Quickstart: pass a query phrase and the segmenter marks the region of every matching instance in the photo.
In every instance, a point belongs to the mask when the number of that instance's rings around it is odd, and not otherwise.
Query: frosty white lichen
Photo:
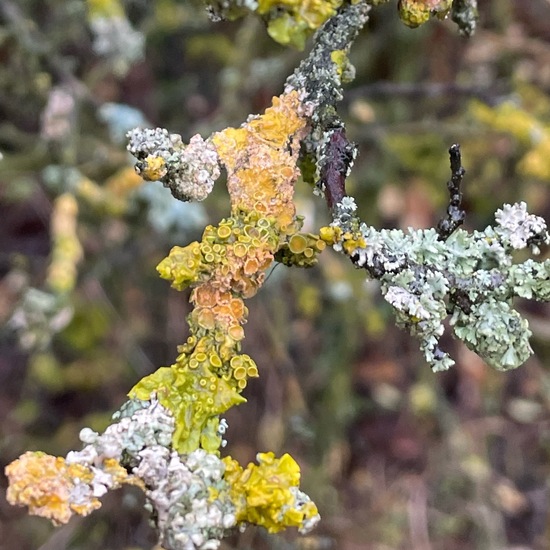
[[[144,484],[148,510],[153,512],[161,543],[168,550],[217,549],[226,531],[236,525],[235,505],[227,497],[227,484],[223,479],[225,465],[218,456],[199,449],[187,455],[180,455],[170,447],[175,424],[173,416],[155,399],[150,402],[131,399],[113,416],[117,421],[106,429],[101,435],[88,428],[81,430],[80,438],[86,445],[83,450],[70,452],[64,461],[69,465],[78,464],[87,467],[93,474],[93,479],[86,483],[78,483],[72,491],[71,504],[85,503],[94,497],[99,497],[119,485],[119,481],[105,466],[105,459],[115,459]],[[225,498],[212,498],[213,492],[223,494]],[[227,421],[222,421],[223,433],[227,427]]]
[[[411,318],[419,320],[417,322],[430,319],[433,315],[421,304],[421,297],[417,296],[402,288],[397,286],[389,286],[384,297],[394,308],[406,314]]]
[[[515,249],[522,249],[536,242],[541,243],[541,238],[544,234],[546,229],[546,223],[542,218],[537,216],[528,214],[527,210],[527,206],[525,202],[522,202],[512,205],[505,204],[502,209],[497,210],[495,217],[498,225],[497,232],[504,244],[508,243]],[[548,245],[548,233],[542,241]],[[537,253],[538,249],[535,248],[534,252]]]
[[[141,463],[132,471],[144,481],[147,487],[146,493],[150,508],[156,512],[156,526],[159,532],[159,542],[166,548],[176,550],[217,549],[226,530],[236,525],[235,507],[227,500],[211,499],[211,490],[219,489],[225,485],[222,479],[225,468],[223,462],[216,456],[199,449],[190,454],[183,460],[177,453],[162,446],[154,446],[142,450],[138,454]]]
[[[128,132],[129,143],[127,148],[131,154],[137,158],[136,169],[143,178],[150,181],[160,180],[164,186],[170,189],[174,197],[183,201],[203,201],[212,190],[214,183],[221,173],[218,163],[218,155],[214,146],[210,140],[204,140],[200,135],[196,135],[191,138],[188,145],[184,144],[179,134],[171,134],[165,129],[160,128],[152,129],[145,129],[137,128]]]
[[[82,451],[71,451],[66,458],[67,463],[80,463],[95,464],[106,458],[120,459],[124,453],[134,456],[144,448],[154,445],[166,446],[170,445],[175,423],[174,419],[162,405],[156,401],[148,402],[140,402],[136,400],[132,400],[117,414],[118,422],[112,424],[100,435],[87,428],[83,429],[80,434],[81,441],[87,444]],[[140,406],[129,415],[126,411],[131,410],[130,405]]]

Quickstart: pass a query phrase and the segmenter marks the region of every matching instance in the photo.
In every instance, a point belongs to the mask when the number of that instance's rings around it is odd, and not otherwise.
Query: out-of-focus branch
[[[488,87],[473,85],[461,85],[457,83],[424,82],[404,83],[385,81],[374,82],[356,87],[346,93],[346,102],[366,97],[373,99],[388,99],[396,98],[412,100],[437,98],[442,97],[472,97],[477,98],[487,103],[492,104],[500,97],[507,93],[508,89],[507,83],[498,80]]]
[[[78,97],[83,98],[95,105],[100,106],[98,102],[85,84],[77,78],[74,75],[67,67],[63,57],[56,52],[52,50],[47,39],[36,26],[32,24],[25,18],[16,4],[10,0],[3,0],[0,3],[0,13],[17,31],[15,35],[17,39],[25,50],[30,54],[39,56],[46,65],[52,74],[61,82],[70,88]]]

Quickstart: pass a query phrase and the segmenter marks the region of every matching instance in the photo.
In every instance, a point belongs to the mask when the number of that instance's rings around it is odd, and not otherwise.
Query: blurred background
[[[155,267],[171,248],[199,238],[205,225],[228,214],[228,195],[221,182],[204,204],[177,203],[160,184],[145,184],[133,172],[124,133],[136,125],[161,126],[188,138],[237,125],[265,108],[306,53],[274,44],[257,18],[212,24],[199,1],[169,0],[85,3],[80,0],[0,0],[0,425],[0,550],[120,550],[153,549],[156,538],[149,526],[140,491],[127,488],[108,494],[98,512],[59,528],[6,504],[4,466],[28,449],[62,455],[78,447],[80,428],[104,429],[134,383],[160,366],[171,364],[187,335],[188,293],[178,293],[157,277]],[[291,452],[303,469],[303,487],[320,506],[321,526],[306,538],[292,532],[275,536],[253,527],[224,541],[222,549],[370,550],[550,549],[550,306],[526,302],[519,305],[532,326],[535,355],[516,372],[497,373],[450,336],[444,343],[458,364],[444,375],[431,373],[412,338],[395,327],[390,307],[380,298],[376,285],[334,252],[324,252],[317,267],[305,270],[275,266],[260,293],[247,303],[250,312],[243,349],[257,361],[261,375],[246,388],[247,403],[230,411],[227,452],[245,464],[259,451]],[[446,209],[449,145],[460,142],[467,174],[464,188],[468,230],[485,228],[503,203],[526,200],[529,211],[550,220],[550,2],[546,0],[487,0],[480,2],[480,25],[473,39],[461,38],[452,22],[434,21],[412,31],[398,20],[395,0],[373,10],[371,20],[352,50],[357,75],[339,109],[360,152],[348,184],[365,220],[378,227],[433,227]],[[329,222],[326,206],[304,182],[297,183],[296,202],[310,232]]]

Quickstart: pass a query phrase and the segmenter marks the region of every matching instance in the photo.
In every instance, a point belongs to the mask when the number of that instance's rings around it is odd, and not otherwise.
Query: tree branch
[[[447,182],[447,186],[450,196],[449,205],[447,208],[447,214],[445,218],[441,219],[437,226],[437,230],[440,240],[446,240],[464,221],[465,215],[465,211],[461,208],[462,198],[461,186],[463,178],[466,172],[461,163],[460,144],[453,144],[449,149],[451,172],[451,179]]]

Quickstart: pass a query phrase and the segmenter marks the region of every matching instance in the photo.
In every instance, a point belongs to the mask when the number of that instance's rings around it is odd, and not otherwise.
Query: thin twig
[[[354,144],[348,141],[344,128],[340,127],[332,131],[324,149],[324,155],[325,161],[322,165],[320,171],[320,178],[321,188],[324,189],[325,197],[328,205],[331,209],[343,199],[346,195],[345,184],[345,180],[348,174],[356,154],[356,149]]]
[[[439,236],[439,240],[445,240],[463,223],[465,216],[465,212],[462,207],[462,197],[461,186],[465,170],[462,165],[460,148],[460,144],[453,144],[449,149],[451,173],[451,178],[447,183],[450,196],[449,203],[446,216],[438,222],[437,231]]]

